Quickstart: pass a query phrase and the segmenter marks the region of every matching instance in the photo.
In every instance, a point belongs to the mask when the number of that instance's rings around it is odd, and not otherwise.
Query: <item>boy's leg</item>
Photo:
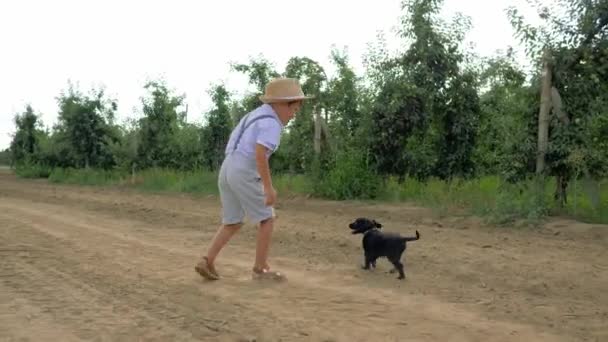
[[[206,255],[202,259],[195,267],[195,270],[202,276],[213,281],[219,279],[219,275],[214,266],[215,260],[222,249],[228,242],[238,231],[243,224],[239,223],[237,224],[224,224],[219,228],[211,242]]]
[[[225,225],[220,226],[213,239],[208,249],[206,256],[209,264],[213,265],[217,256],[223,248],[234,235],[242,226],[241,222],[237,224],[233,224]]]
[[[215,269],[214,263],[219,253],[228,242],[241,227],[245,214],[237,196],[227,181],[225,164],[223,164],[220,172],[218,184],[220,192],[220,196],[222,207],[222,223],[211,242],[208,248],[207,253],[197,265],[195,269],[200,275],[206,278],[214,280],[219,279],[219,275]]]
[[[271,272],[268,268],[268,257],[274,225],[274,220],[275,216],[273,207],[265,205],[265,196],[260,176],[252,171],[239,171],[229,174],[228,177],[231,181],[230,185],[240,204],[251,222],[259,224],[256,247],[256,257],[253,267],[254,275],[275,278],[282,278],[283,276],[278,272]]]
[[[271,239],[273,228],[273,219],[271,218],[261,222],[260,225],[257,236],[256,253],[256,257],[254,265],[254,269],[259,270],[263,270],[268,268],[268,256],[270,247]]]
[[[285,277],[279,272],[273,272],[269,270],[268,261],[269,252],[271,244],[271,240],[275,221],[275,216],[273,208],[264,204],[265,198],[261,184],[257,182],[241,185],[243,191],[239,192],[239,199],[252,222],[258,222],[259,226],[257,235],[256,254],[253,270],[256,277],[263,276],[281,280]]]

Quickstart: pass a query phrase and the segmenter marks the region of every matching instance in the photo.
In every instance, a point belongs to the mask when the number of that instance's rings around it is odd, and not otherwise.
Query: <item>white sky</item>
[[[242,92],[246,89],[246,77],[230,72],[229,61],[248,62],[250,57],[262,54],[281,71],[291,56],[308,56],[330,69],[329,56],[332,45],[348,49],[351,62],[360,75],[363,71],[361,58],[367,49],[367,43],[374,41],[378,30],[384,30],[386,38],[395,41],[392,29],[399,24],[400,0],[355,1],[337,0],[312,0],[297,2],[280,0],[166,1],[21,0],[0,2],[0,149],[8,148],[14,130],[13,116],[23,111],[29,102],[48,128],[55,123],[58,109],[56,98],[70,79],[86,92],[94,85],[103,85],[108,93],[118,100],[118,120],[134,115],[134,108],[139,108],[145,80],[162,76],[177,93],[185,93],[189,108],[188,121],[199,121],[211,103],[207,91],[212,83],[225,81],[230,90]],[[458,11],[472,18],[473,28],[466,38],[476,44],[476,53],[486,56],[511,45],[520,50],[505,12],[506,7],[513,4],[522,10],[526,8],[525,0],[445,0],[443,10],[448,17]]]

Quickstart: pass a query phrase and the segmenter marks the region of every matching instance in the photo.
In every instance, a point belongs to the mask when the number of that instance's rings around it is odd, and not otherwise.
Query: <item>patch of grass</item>
[[[476,214],[484,213],[486,207],[496,204],[496,196],[499,186],[499,179],[495,176],[471,180],[465,180],[455,179],[450,182],[442,181],[438,179],[433,179],[423,182],[409,178],[399,184],[395,178],[390,178],[385,184],[381,198],[383,200],[400,202],[405,201],[411,201],[422,205],[434,207],[442,207],[446,210],[456,210],[469,208],[474,209]]]
[[[50,182],[57,183],[103,186],[114,185],[118,184],[127,176],[126,173],[116,170],[81,169],[75,169],[69,168],[65,169],[57,168],[53,170],[48,178]]]
[[[399,184],[394,178],[387,181],[381,198],[384,200],[401,202],[408,201],[435,209],[440,216],[448,214],[471,214],[486,218],[487,221],[496,224],[507,224],[519,219],[537,221],[544,216],[547,210],[546,205],[546,194],[540,197],[531,182],[518,184],[510,184],[503,182],[498,176],[489,176],[470,180],[454,179],[448,182],[436,179],[432,179],[425,182],[418,181],[414,179],[407,179]]]
[[[555,187],[555,178],[549,178],[542,184],[533,179],[515,184],[505,182],[495,175],[473,179],[454,179],[449,182],[433,179],[423,182],[410,178],[400,183],[394,178],[388,178],[375,189],[378,195],[375,199],[379,201],[396,202],[410,202],[432,208],[440,215],[475,215],[485,218],[488,223],[499,225],[512,224],[517,221],[534,224],[539,222],[548,215],[566,215],[578,220],[593,223],[608,223],[608,181],[596,182],[570,181],[567,205],[563,208],[558,208],[553,198]],[[34,165],[15,169],[20,177],[48,177],[50,182],[103,186],[126,186],[145,191],[186,193],[208,195],[218,195],[217,173],[203,170],[191,171],[180,171],[165,169],[150,169],[136,173],[134,177],[128,171],[118,170],[51,169]],[[315,194],[323,198],[332,199],[363,200],[369,199],[369,193],[354,190],[366,185],[366,177],[346,176],[341,167],[332,176],[326,175],[322,183],[316,182],[312,176],[304,175],[278,174],[273,175],[274,186],[280,194],[295,194],[306,195]],[[332,186],[325,191],[319,191],[319,187]],[[362,176],[371,176],[361,171]],[[340,186],[348,188],[339,190]]]
[[[490,223],[498,225],[509,224],[522,219],[526,223],[536,224],[549,215],[566,215],[582,221],[594,223],[608,223],[608,181],[583,183],[570,181],[568,204],[563,208],[558,208],[553,196],[555,189],[555,177],[547,178],[542,185],[537,179],[530,179],[526,181],[514,184],[504,182],[497,175],[468,180],[455,179],[450,182],[433,179],[426,182],[422,182],[412,179],[407,179],[400,184],[393,178],[386,180],[380,200],[398,202],[407,201],[433,208],[440,215],[462,213],[471,214],[483,217]]]
[[[313,186],[313,182],[310,177],[303,175],[281,174],[273,175],[273,185],[279,194],[292,194],[307,195],[312,193]]]
[[[15,166],[15,171],[16,175],[22,178],[26,178],[30,179],[37,178],[48,178],[52,171],[50,167],[44,165],[38,164],[24,164]]]
[[[114,185],[131,187],[144,191],[185,193],[209,195],[219,195],[217,172],[211,172],[203,170],[189,171],[181,171],[157,168],[145,170],[138,172],[133,176],[128,172],[120,170],[74,169],[54,169],[49,177],[49,181],[56,183],[101,186],[110,186]],[[308,194],[312,192],[312,183],[310,179],[303,175],[275,174],[273,178],[274,186],[279,193],[290,194]]]
[[[605,179],[599,182],[590,180],[574,180],[569,183],[568,200],[566,206],[560,210],[555,209],[556,212],[561,213],[584,222],[595,223],[601,223],[608,224],[608,180]]]
[[[217,177],[217,173],[200,170],[194,171],[178,171],[166,169],[149,169],[141,172],[136,175],[136,180],[135,187],[144,191],[165,192],[181,192],[195,194],[218,194]]]

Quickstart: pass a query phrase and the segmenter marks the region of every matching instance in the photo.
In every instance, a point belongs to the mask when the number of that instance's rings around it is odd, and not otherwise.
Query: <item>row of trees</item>
[[[471,22],[466,16],[456,16],[452,22],[441,21],[438,16],[443,0],[405,0],[400,34],[404,48],[398,53],[389,53],[381,35],[365,57],[367,70],[361,77],[355,73],[345,52],[336,50],[330,52],[335,74],[329,78],[322,65],[308,57],[293,57],[281,72],[263,57],[230,66],[232,71],[247,75],[250,83],[261,93],[267,81],[279,75],[299,78],[306,93],[316,95],[317,99],[306,104],[284,135],[281,148],[273,158],[272,168],[279,172],[305,173],[327,178],[348,168],[363,175],[393,175],[418,179],[468,177],[484,174],[500,174],[510,181],[518,181],[535,172],[541,91],[540,85],[542,52],[549,56],[554,92],[560,95],[561,107],[554,107],[549,117],[545,173],[566,178],[582,174],[592,177],[606,177],[608,166],[608,0],[557,0],[560,10],[551,11],[533,1],[545,25],[534,27],[527,24],[514,7],[506,11],[535,68],[529,75],[516,63],[512,49],[491,58],[476,58],[462,44]],[[119,124],[115,122],[117,103],[98,89],[85,94],[71,86],[58,97],[59,110],[57,123],[49,130],[43,129],[38,114],[29,106],[15,118],[16,130],[10,149],[12,164],[36,163],[56,167],[141,169],[152,167],[217,170],[223,156],[223,150],[231,129],[242,115],[260,104],[255,93],[237,99],[221,84],[213,86],[209,94],[214,108],[203,114],[205,124],[187,123],[185,97],[174,93],[161,81],[145,84],[146,94],[141,103],[141,118]],[[320,115],[330,133],[318,155],[313,147],[315,115]]]

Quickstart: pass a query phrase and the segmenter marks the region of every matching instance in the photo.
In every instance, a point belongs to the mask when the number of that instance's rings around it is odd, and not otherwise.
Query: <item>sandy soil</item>
[[[404,205],[368,205],[280,197],[279,219],[273,241],[271,267],[285,271],[290,281],[274,285],[250,279],[250,269],[253,259],[256,227],[247,224],[220,255],[217,266],[224,279],[206,283],[192,268],[219,225],[219,199],[212,197],[148,194],[127,190],[53,185],[43,181],[20,180],[2,170],[0,174],[0,341],[9,341],[387,341],[608,341],[608,227],[554,219],[538,230],[485,227],[479,220],[456,218],[435,219],[427,209]],[[385,229],[411,235],[418,228],[422,239],[409,245],[405,255],[406,281],[397,280],[386,260],[380,260],[376,271],[362,271],[361,235],[350,235],[347,225],[356,216],[370,216],[385,224]]]

